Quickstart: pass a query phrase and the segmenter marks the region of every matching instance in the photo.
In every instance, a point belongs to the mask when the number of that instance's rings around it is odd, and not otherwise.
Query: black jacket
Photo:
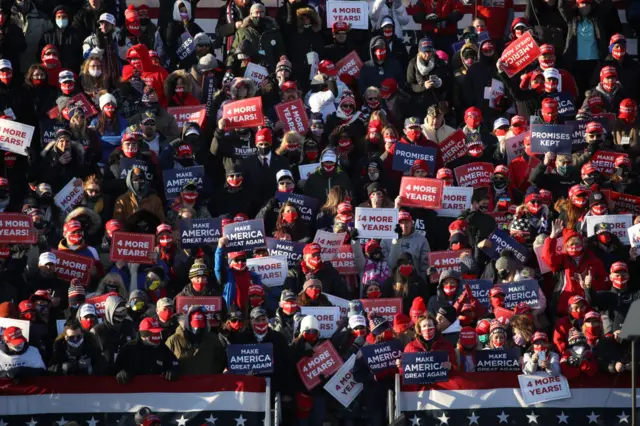
[[[98,9],[93,9],[87,4],[76,13],[73,18],[72,28],[76,30],[82,41],[83,40],[98,30],[98,22],[99,16],[103,13],[107,13],[106,5],[102,2],[101,5]]]
[[[540,188],[546,189],[552,192],[553,198],[555,200],[567,196],[570,187],[580,182],[580,171],[576,169],[570,170],[567,176],[562,176],[556,173],[547,172],[547,168],[542,161],[538,166],[533,169],[528,180],[537,187]]]
[[[277,190],[276,174],[281,170],[290,168],[289,162],[287,158],[279,155],[272,151],[269,166],[265,167],[257,155],[253,155],[243,160],[242,164],[244,172],[244,177],[248,186],[252,191],[254,195],[254,202],[258,205],[263,205]]]
[[[604,28],[602,20],[603,18],[597,12],[597,8],[586,19],[590,20],[594,28],[594,34],[598,50],[599,58],[603,58],[607,55],[608,49],[609,38]],[[574,17],[568,24],[567,37],[563,55],[563,59],[565,64],[576,60],[577,52],[577,29],[580,21],[580,17]]]
[[[9,60],[12,64],[14,70],[18,70],[20,65],[20,59],[21,55],[26,49],[26,43],[23,30],[11,22],[8,16],[5,23],[2,27],[3,35],[0,39],[0,58]],[[34,58],[34,63],[37,59],[38,63],[41,58]],[[6,13],[10,13],[9,8]]]
[[[125,371],[131,375],[158,375],[170,371],[179,372],[179,364],[177,359],[171,350],[162,342],[157,346],[146,345],[141,339],[137,338],[126,343],[121,349],[118,356],[115,367],[117,372]]]
[[[314,278],[322,281],[322,292],[346,299],[350,299],[347,287],[341,276],[331,263],[325,261],[318,272],[314,273],[307,273],[303,272],[301,264],[297,264],[295,268],[290,268],[283,287],[292,291],[296,294],[301,293],[305,281]]]
[[[298,375],[295,369],[295,365],[292,361],[291,352],[287,341],[283,334],[269,328],[264,338],[260,342],[251,329],[241,334],[239,341],[243,344],[272,343],[273,347],[273,364],[274,368],[273,373],[267,374],[260,374],[259,376],[271,378],[271,382],[274,388],[275,392],[280,392],[286,395],[292,395],[292,391],[289,378],[293,375]]]
[[[79,75],[81,65],[83,61],[82,50],[82,45],[83,41],[82,34],[70,24],[64,29],[58,28],[54,22],[54,27],[43,34],[39,43],[39,47],[38,52],[41,52],[44,47],[49,44],[56,46],[59,52],[59,56],[62,67],[70,70]],[[68,11],[65,6],[59,6],[54,9],[54,17],[58,10]],[[40,62],[40,56],[33,61]]]
[[[106,371],[106,362],[99,348],[99,343],[94,335],[90,333],[85,333],[83,337],[83,342],[79,348],[75,349],[70,347],[63,336],[59,336],[54,343],[53,351],[53,355],[48,365],[49,372],[58,375],[69,375],[80,376],[93,375],[95,376],[104,375]]]

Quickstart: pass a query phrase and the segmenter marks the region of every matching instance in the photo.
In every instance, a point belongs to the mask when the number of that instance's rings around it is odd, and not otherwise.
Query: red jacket
[[[554,328],[553,341],[557,348],[559,353],[564,353],[568,348],[568,336],[569,332],[573,327],[570,316],[566,316],[559,319],[556,323]],[[588,308],[588,312],[592,310],[591,308]]]
[[[429,350],[424,346],[420,339],[416,338],[407,344],[404,349],[404,353],[428,352],[437,351],[446,351],[448,354],[448,360],[452,365],[451,372],[457,370],[457,360],[455,348],[452,344],[444,339],[442,335],[438,335],[434,340]],[[405,385],[406,390],[411,391],[417,391],[421,385]],[[400,369],[400,373],[402,376],[402,369]]]
[[[591,352],[587,352],[584,356],[579,366],[575,367],[570,366],[566,361],[569,357],[574,356],[572,352],[567,350],[563,354],[560,364],[562,375],[570,380],[579,377],[582,373],[588,376],[592,376],[596,374],[598,370],[598,366],[596,360]]]
[[[165,69],[152,63],[149,54],[148,48],[143,44],[138,44],[130,48],[127,53],[127,56],[130,56],[131,52],[136,52],[141,59],[142,67],[141,78],[147,86],[152,87],[156,91],[161,106],[166,107],[167,103],[167,100],[164,94],[164,82],[169,74]],[[122,79],[126,81],[133,77],[135,69],[130,65],[124,65],[122,72]]]
[[[523,156],[518,156],[509,163],[509,190],[516,190],[523,194],[526,194],[527,190],[531,185],[529,178],[531,170],[537,166],[540,162],[537,157],[530,157],[526,158]]]
[[[181,98],[175,95],[170,99],[168,105],[169,107],[174,106],[194,106],[201,105],[198,99],[196,99],[191,93],[187,93]]]
[[[501,1],[486,2],[494,6],[489,7],[482,5],[482,2],[478,2],[474,11],[474,18],[480,17],[484,18],[490,38],[494,40],[502,40],[504,37],[504,31],[507,24],[507,20],[509,16],[509,9],[513,10],[514,8],[513,0],[503,0]],[[502,2],[502,6],[498,4]]]
[[[403,144],[413,145],[428,148],[434,148],[437,154],[436,161],[435,170],[430,171],[430,176],[434,177],[438,169],[444,167],[444,163],[442,159],[441,153],[439,149],[439,145],[435,142],[426,138],[422,133],[419,138],[416,142],[412,142],[407,139],[406,136],[402,136],[398,142],[398,143]],[[395,145],[394,147],[394,153],[395,151]]]
[[[424,14],[425,17],[433,13],[437,14],[440,19],[443,20],[450,16],[454,12],[459,12],[460,14],[464,14],[463,4],[458,0],[420,0],[416,4],[406,8],[409,15],[420,15]],[[429,32],[444,35],[457,35],[457,22],[449,23],[443,28],[438,28],[432,23],[428,21],[422,21],[421,28],[423,32]]]

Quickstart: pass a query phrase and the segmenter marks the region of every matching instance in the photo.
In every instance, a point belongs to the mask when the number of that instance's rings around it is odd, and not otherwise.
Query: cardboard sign
[[[427,178],[403,177],[400,186],[400,194],[403,198],[401,204],[404,206],[438,210],[442,208],[442,199],[444,184],[443,180]]]
[[[352,246],[349,244],[342,244],[339,249],[337,256],[333,259],[331,261],[332,266],[342,275],[353,275],[358,273],[355,261],[355,257]]]
[[[206,105],[194,105],[192,106],[184,106],[168,107],[167,110],[168,113],[175,117],[177,123],[178,129],[183,129],[184,123],[190,122],[197,123],[203,129],[206,118]]]
[[[91,277],[90,271],[94,264],[95,260],[91,257],[79,255],[67,250],[60,251],[55,249],[50,251],[55,254],[57,259],[56,269],[56,273],[59,278],[69,282],[73,279],[78,278],[82,284],[89,284]]]
[[[366,30],[369,28],[368,5],[367,1],[327,1],[326,6],[326,14],[327,28],[331,29],[335,22],[343,21],[349,23],[352,29],[357,29]]]
[[[253,97],[250,98],[223,104],[223,117],[229,121],[227,128],[229,129],[248,128],[262,126],[264,125],[264,118],[261,97]]]
[[[284,257],[275,257],[267,256],[269,257],[253,258],[247,260],[247,266],[250,271],[255,273],[261,277],[261,283],[265,286],[270,287],[283,285],[286,278],[288,270],[287,259]]]
[[[227,249],[231,252],[245,250],[251,250],[258,247],[265,247],[265,233],[263,219],[255,219],[236,223],[232,223],[223,227],[223,236],[228,238]]]
[[[205,245],[216,246],[222,232],[221,227],[221,218],[208,218],[206,219],[184,219],[179,221],[180,237],[180,244],[181,248],[186,248],[201,247]]]
[[[620,157],[628,157],[628,153],[620,153],[604,151],[597,151],[592,157],[590,163],[599,171],[603,174],[608,176],[614,173],[616,169],[615,164],[616,159]]]
[[[318,199],[299,194],[278,191],[275,195],[275,198],[282,203],[288,201],[296,205],[301,218],[303,220],[308,223],[313,223],[317,212]]]
[[[359,237],[366,239],[394,239],[397,235],[394,229],[398,222],[398,210],[394,208],[372,208],[356,207],[355,214],[355,227],[358,231]]]
[[[540,270],[541,274],[544,274],[552,271],[550,267],[542,258],[541,255],[543,247],[542,244],[538,246],[534,246],[534,251],[536,255]],[[563,249],[563,239],[564,238],[560,237],[556,239],[556,245],[555,252],[558,254],[562,253]]]
[[[467,153],[466,136],[462,130],[456,130],[455,132],[441,142],[439,146],[439,150],[444,164],[446,164],[463,156]]]
[[[268,70],[264,67],[255,63],[249,62],[246,67],[244,77],[250,79],[258,86],[267,78],[269,74]]]
[[[319,244],[322,249],[321,253],[321,257],[323,261],[330,261],[336,258],[340,249],[342,244],[345,240],[346,233],[334,233],[321,230],[318,230],[315,235],[313,242]]]
[[[401,342],[397,338],[389,341],[372,345],[366,345],[361,348],[361,352],[371,372],[375,374],[390,368],[396,368],[396,360],[400,358],[403,352],[403,348]]]
[[[302,135],[306,134],[309,127],[309,121],[304,104],[302,99],[299,98],[293,101],[285,102],[279,104],[274,107],[278,118],[284,125],[285,131],[295,131]]]
[[[149,169],[149,165],[144,161],[139,159],[133,158],[122,158],[119,163],[119,168],[120,172],[119,179],[126,179],[128,174],[132,169],[137,168],[145,172],[145,174],[147,181],[152,182],[154,179],[155,175],[154,171]]]
[[[211,117],[213,103],[213,99],[216,91],[217,83],[218,83],[216,78],[213,74],[209,73],[204,77],[201,87],[201,92],[200,103],[205,105],[206,113],[206,118]]]
[[[566,121],[565,124],[573,126],[572,139],[572,148],[573,152],[581,151],[586,148],[587,142],[585,138],[586,128],[589,122],[594,121],[600,122],[608,133],[610,130],[610,125],[606,117],[595,118],[595,117],[591,120],[576,120]]]
[[[513,214],[508,211],[503,211],[501,212],[487,212],[487,214],[493,217],[496,222],[497,228],[508,231],[511,222],[513,218]]]
[[[316,318],[319,324],[319,337],[329,339],[337,329],[337,323],[340,319],[340,307],[314,307],[304,306],[300,308],[303,315],[310,315]]]
[[[112,234],[112,241],[110,254],[110,258],[112,262],[122,261],[134,263],[149,264],[155,264],[154,260],[149,257],[154,254],[155,244],[155,235],[151,234],[134,233],[117,231]]]
[[[425,160],[428,163],[430,175],[435,175],[435,168],[437,153],[437,149],[432,147],[424,147],[402,143],[396,143],[393,159],[392,168],[393,170],[403,172],[410,170],[415,161],[419,159]]]
[[[524,265],[526,262],[529,255],[528,249],[517,242],[505,231],[497,229],[486,239],[491,243],[491,248],[484,248],[483,250],[490,258],[495,259],[499,257],[501,252],[505,249],[509,249],[513,251],[516,258]]]
[[[64,216],[68,215],[83,199],[84,192],[82,184],[82,181],[76,178],[72,178],[54,197],[54,203],[60,208],[61,212]],[[76,185],[76,180],[80,181],[78,185]]]
[[[270,256],[280,256],[285,257],[289,268],[294,268],[302,259],[302,255],[305,243],[301,243],[270,238],[266,238],[266,245]]]
[[[505,348],[503,349],[493,349],[478,351],[476,351],[475,356],[476,363],[475,372],[520,372],[522,369],[520,362],[520,348]]]
[[[451,362],[448,358],[448,353],[444,351],[434,351],[430,352],[402,353],[402,383],[408,385],[429,384],[444,381],[448,381],[448,370],[442,367],[443,362]]]
[[[438,216],[445,217],[450,217],[457,218],[463,210],[469,209],[471,206],[471,200],[473,193],[473,187],[465,187],[445,186],[443,190],[442,208],[437,211]]]
[[[214,327],[218,326],[218,321],[215,316],[215,314],[222,311],[223,304],[222,297],[218,296],[177,296],[175,299],[176,313],[187,314],[192,305],[198,305],[202,307],[206,313],[209,326]]]
[[[164,170],[163,173],[165,192],[167,200],[173,200],[178,197],[184,185],[190,181],[195,181],[199,192],[204,186],[203,179],[205,174],[203,165],[185,168]]]
[[[0,318],[0,330],[2,331],[7,328],[12,327],[18,327],[22,332],[23,337],[29,342],[30,325],[30,321],[17,319],[7,318]]]
[[[83,112],[87,118],[92,118],[98,114],[98,110],[93,103],[88,100],[84,93],[79,93],[73,97],[69,100],[67,104],[76,107],[81,108]],[[52,119],[56,119],[59,114],[59,108],[56,106],[47,112],[48,117]]]
[[[342,77],[343,76],[349,76],[355,79],[359,77],[363,64],[363,63],[355,49],[343,58],[336,63],[335,65],[338,70],[338,75]]]
[[[320,374],[326,377],[329,377],[338,371],[343,366],[343,361],[333,346],[330,341],[326,341],[314,347],[312,356],[303,358],[297,363],[297,371],[304,385],[309,391],[316,387],[321,381]]]
[[[551,376],[544,372],[539,372],[534,375],[518,375],[518,379],[520,386],[520,390],[525,404],[528,405],[570,398],[571,394],[567,379],[563,376]]]
[[[637,249],[640,245],[640,224],[636,224],[627,229],[630,246]]]
[[[539,308],[540,304],[539,298],[540,288],[537,280],[533,279],[528,279],[515,282],[496,284],[505,291],[504,307],[508,309],[513,309],[519,303],[525,303],[533,309]]]
[[[4,244],[8,243],[13,244],[34,244],[37,240],[37,233],[33,226],[32,218],[28,215],[19,213],[0,213],[0,244]]]
[[[611,215],[595,216],[591,215],[586,217],[587,236],[590,237],[594,235],[594,228],[596,224],[602,223],[606,223],[608,231],[617,236],[623,245],[630,245],[630,242],[627,230],[633,226],[633,218],[631,214],[618,214],[616,215]]]
[[[524,154],[525,152],[524,139],[528,132],[524,132],[520,134],[512,137],[508,139],[504,142],[505,148],[507,154],[509,164],[516,158]]]
[[[553,152],[559,154],[570,154],[572,151],[572,139],[573,127],[570,125],[556,125],[536,124],[531,127],[531,153],[544,154],[547,152]]]
[[[549,97],[555,99],[558,103],[558,114],[562,117],[566,119],[575,117],[576,113],[576,109],[571,94],[567,92],[561,92]]]
[[[5,119],[0,119],[0,148],[1,150],[13,152],[22,155],[27,155],[26,151],[31,143],[35,128],[32,126]]]
[[[195,51],[195,43],[189,32],[185,31],[181,36],[181,41],[179,45],[176,50],[176,55],[180,61],[185,59]]]
[[[274,356],[272,343],[263,343],[259,344],[231,344],[227,346],[227,368],[233,374],[264,374],[273,373],[274,369]]]
[[[338,307],[340,310],[340,319],[348,319],[349,303],[350,301],[330,294],[322,292],[327,298],[332,305]]]
[[[399,298],[379,298],[377,299],[361,299],[365,313],[365,318],[371,312],[383,317],[391,324],[393,324],[393,320],[396,314],[402,312],[402,300]]]
[[[104,318],[105,310],[105,302],[108,297],[112,296],[121,297],[115,292],[110,292],[105,294],[92,297],[86,299],[86,303],[94,305],[96,312],[96,316],[99,318]]]
[[[454,270],[460,272],[461,268],[460,265],[463,252],[471,254],[471,252],[469,249],[457,251],[452,250],[438,251],[433,251],[428,253],[429,266],[433,267],[437,270],[436,274],[431,276],[431,279],[437,281],[442,272],[448,270]]]
[[[299,165],[298,164],[298,169],[300,176],[300,180],[307,180],[310,174],[314,172],[320,165],[320,163],[311,163],[313,164]]]
[[[628,194],[620,193],[614,191],[610,191],[610,195],[609,199],[610,209],[614,211],[619,213],[623,213],[630,212],[635,216],[640,215],[640,197]]]
[[[458,286],[458,293],[456,297],[460,295],[467,287],[471,290],[473,297],[477,299],[479,303],[480,303],[486,307],[491,307],[489,293],[492,287],[494,286],[492,280],[480,279],[475,279],[473,280],[462,280],[461,285]]]
[[[538,58],[540,51],[539,47],[530,32],[515,40],[503,51],[500,61],[502,61],[504,71],[510,78],[517,74]]]
[[[454,168],[454,173],[459,187],[471,187],[475,189],[482,187],[491,187],[491,178],[494,168],[493,164],[482,162],[474,162]]]
[[[355,364],[356,355],[352,354],[344,364],[325,385],[324,389],[346,408],[347,408],[360,393],[363,389],[363,384],[355,381],[353,374],[353,368]]]

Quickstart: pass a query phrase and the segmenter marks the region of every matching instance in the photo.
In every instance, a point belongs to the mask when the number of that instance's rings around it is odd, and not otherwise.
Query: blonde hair
[[[299,146],[299,151],[302,151],[303,138],[298,132],[294,131],[287,131],[283,137],[282,142],[276,151],[276,154],[281,155],[287,151],[287,146],[293,142],[297,142]]]

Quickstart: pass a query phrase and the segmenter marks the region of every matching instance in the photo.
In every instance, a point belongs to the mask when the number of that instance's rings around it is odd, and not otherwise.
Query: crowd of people
[[[327,4],[303,0],[287,0],[273,13],[254,0],[229,0],[221,10],[214,35],[204,33],[198,23],[197,0],[160,0],[158,23],[151,22],[147,5],[133,6],[119,0],[63,1],[3,0],[0,6],[0,119],[33,126],[35,132],[25,155],[6,149],[0,159],[0,212],[27,214],[38,237],[35,244],[7,244],[0,252],[0,317],[28,321],[30,328],[4,327],[0,349],[0,377],[16,380],[43,375],[112,376],[124,387],[138,376],[155,374],[172,381],[183,375],[226,373],[228,344],[273,343],[274,354],[273,389],[283,396],[284,424],[321,425],[328,417],[344,425],[384,425],[388,394],[403,363],[373,374],[362,358],[361,347],[399,339],[406,352],[446,351],[449,374],[474,371],[476,353],[486,349],[519,348],[523,373],[545,372],[571,379],[597,374],[629,374],[631,345],[619,336],[630,304],[640,297],[638,252],[603,222],[588,230],[589,217],[632,213],[634,223],[640,223],[638,91],[639,62],[627,53],[627,38],[611,0],[530,0],[523,17],[515,18],[512,0],[473,4],[474,23],[457,34],[466,4],[458,0],[421,0],[410,6],[399,0],[370,1],[368,30],[355,29],[343,19],[327,26]],[[212,245],[183,248],[179,226],[186,220],[220,218],[222,225],[262,218],[267,238],[305,244],[281,285],[267,286],[247,266],[247,259],[270,256],[267,247],[233,252],[225,236]],[[442,180],[445,187],[458,186],[455,168],[479,162],[493,165],[489,183],[474,188],[469,206],[454,217],[430,209],[411,207],[399,190],[404,177]],[[294,366],[327,339],[344,359],[357,355],[353,375],[365,388],[348,409],[341,406],[320,386],[307,390]],[[361,239],[354,219],[357,207],[398,209],[395,239]],[[156,242],[149,264],[110,259],[112,237],[118,231],[153,234]],[[531,125],[575,125],[573,153],[532,152]],[[341,273],[321,255],[322,247],[313,241],[317,231],[342,233],[355,258],[356,273]],[[236,128],[222,112],[226,104],[255,97],[261,97],[265,124],[256,128]],[[320,338],[318,318],[300,313],[302,307],[332,306],[328,294],[350,302],[331,339]],[[541,54],[511,78],[501,54],[524,36],[535,39]],[[93,259],[89,282],[60,278],[57,258],[55,250]],[[525,280],[539,283],[537,303],[505,309],[505,284]],[[175,199],[166,198],[163,172],[204,165],[203,182],[187,181]],[[276,104],[302,100],[309,123],[304,134],[288,129],[275,112]],[[417,159],[406,173],[394,167],[395,149],[405,146],[435,148],[435,162]],[[531,253],[524,262],[509,249],[491,257],[491,234],[500,229]],[[401,309],[392,320],[364,310],[362,299],[400,298]],[[179,124],[167,108],[206,105],[205,121]],[[176,297],[219,296],[222,304],[215,313],[195,304],[183,311],[176,308]],[[55,198],[71,181],[84,192],[79,203],[66,215]],[[298,203],[278,201],[277,193],[293,193],[316,199],[318,208],[307,221]],[[458,251],[459,269],[438,269],[428,261],[431,251]],[[461,130],[465,152],[447,162],[441,146]],[[467,284],[477,278],[494,283],[483,305]],[[342,72],[336,64],[355,51],[363,64],[356,74]],[[407,44],[402,27],[412,20],[420,25],[418,41]],[[264,67],[269,74],[259,81],[244,76],[249,64]],[[615,154],[607,167],[596,160],[602,151]],[[158,417],[149,413],[139,424],[161,424]],[[318,165],[307,177],[300,166]],[[523,144],[514,152],[510,143],[520,137]],[[629,23],[636,22],[635,8],[629,9]],[[125,169],[126,160],[136,160],[135,167]]]

